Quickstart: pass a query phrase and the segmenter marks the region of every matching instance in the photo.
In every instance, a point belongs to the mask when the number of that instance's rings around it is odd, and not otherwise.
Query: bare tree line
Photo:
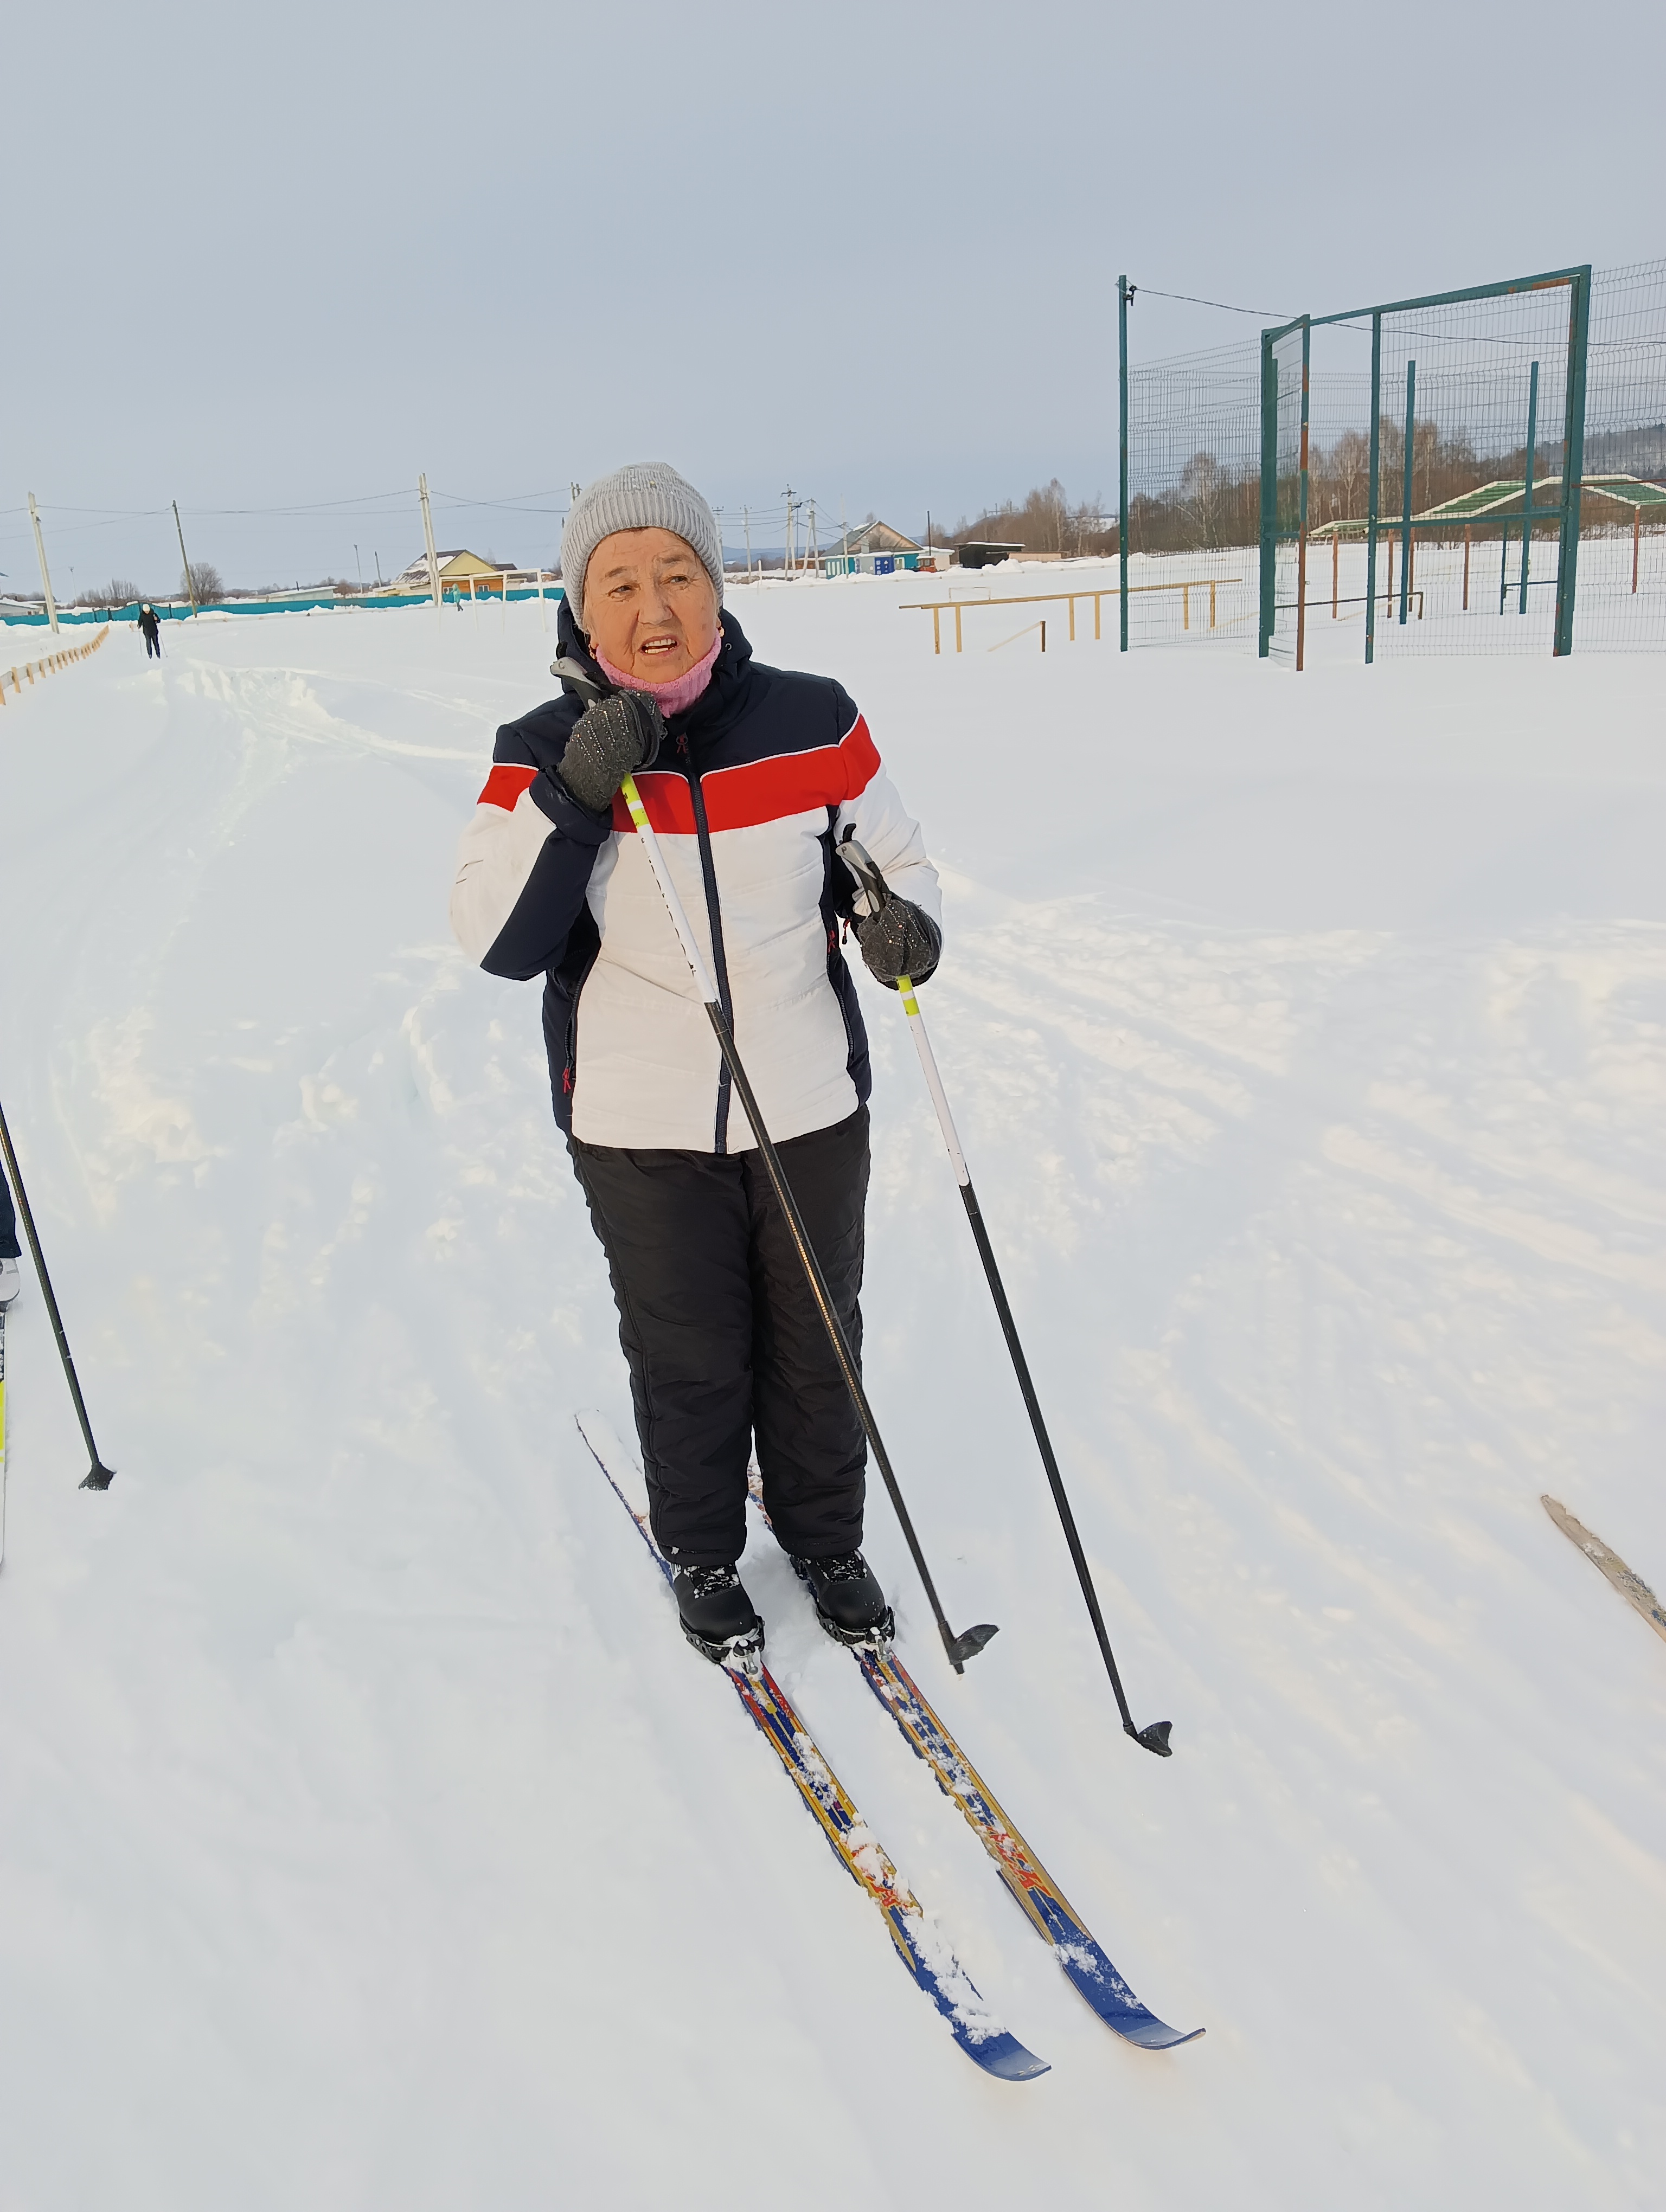
[[[1073,502],[1057,477],[1031,489],[1021,503],[1010,500],[982,508],[972,520],[964,517],[954,531],[944,534],[944,542],[952,544],[983,541],[1019,544],[1028,552],[1075,556],[1101,555],[1116,550],[1116,537],[1114,517],[1105,515],[1102,497]]]
[[[1256,544],[1260,536],[1261,486],[1259,459],[1227,465],[1209,451],[1199,451],[1189,459],[1174,485],[1163,492],[1138,494],[1129,502],[1130,551],[1195,550]],[[1412,512],[1426,511],[1492,481],[1523,481],[1526,470],[1526,445],[1482,453],[1468,430],[1446,432],[1434,421],[1417,419],[1412,433]],[[1310,441],[1308,526],[1367,519],[1370,491],[1370,439],[1367,431],[1349,428],[1328,444]],[[1384,520],[1401,514],[1404,500],[1406,439],[1404,424],[1384,416],[1379,422],[1377,513]],[[1283,456],[1278,483],[1280,530],[1297,527],[1300,483],[1293,457]],[[1536,441],[1534,475],[1541,481],[1560,471],[1561,446]]]
[[[1129,551],[1185,551],[1253,545],[1260,539],[1261,493],[1259,458],[1227,462],[1207,448],[1195,453],[1167,489],[1135,494],[1129,502]],[[1055,477],[1018,500],[990,504],[942,536],[947,544],[988,541],[1021,545],[1027,552],[1072,556],[1115,555],[1119,546],[1116,523],[1101,496],[1073,501]],[[1468,430],[1444,431],[1435,420],[1417,419],[1413,428],[1413,510],[1420,513],[1493,480],[1521,481],[1526,472],[1526,444],[1483,453]],[[1370,502],[1370,439],[1367,430],[1348,428],[1328,443],[1312,438],[1309,455],[1309,525],[1366,519]],[[1405,424],[1384,415],[1379,422],[1378,513],[1383,519],[1400,514],[1404,495]],[[1280,470],[1278,490],[1280,530],[1296,527],[1300,482],[1292,465]],[[1560,443],[1540,441],[1535,449],[1535,474],[1541,481],[1560,468]]]
[[[219,568],[212,562],[192,562],[188,580],[183,571],[171,597],[180,601],[194,599],[197,605],[211,605],[229,597],[252,598],[278,595],[292,588],[334,593],[340,598],[357,597],[362,586],[353,580],[331,574],[311,585],[289,586],[276,581],[249,591],[228,588]],[[80,608],[116,610],[152,599],[167,600],[170,593],[144,591],[131,579],[116,577],[106,585],[85,589],[71,604]]]

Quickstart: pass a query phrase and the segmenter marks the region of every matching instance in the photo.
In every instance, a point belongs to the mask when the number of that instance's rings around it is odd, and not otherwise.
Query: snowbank
[[[550,1119],[535,994],[468,971],[444,924],[452,849],[499,721],[548,690],[537,607],[171,629],[159,669],[128,638],[7,709],[0,734],[0,872],[12,926],[0,987],[0,1078],[114,1488],[92,1497],[33,1284],[11,1318],[9,1525],[0,1591],[0,2203],[23,2207],[849,2206],[1626,2206],[1649,2201],[1666,2151],[1658,2065],[1666,1972],[1666,1653],[1540,1510],[1549,1489],[1661,1588],[1666,1513],[1657,1468],[1666,1314],[1666,781],[1655,661],[1322,666],[1299,680],[1228,651],[1118,655],[1091,642],[933,658],[917,580],[731,590],[763,657],[837,672],[859,700],[946,870],[949,957],[924,1001],[1140,1719],[1173,1718],[1176,1758],[1149,1759],[1118,1730],[894,1000],[871,994],[879,1090],[867,1318],[871,1389],[952,1615],[1003,1626],[962,1682],[947,1674],[882,1498],[870,1540],[922,1684],[1140,1993],[1207,2038],[1166,2058],[1121,2047],[1081,2006],[770,1556],[751,1570],[777,1668],[866,1814],[994,2006],[1055,2071],[1024,2089],[987,2082],[956,2051],[720,1684],[696,1662],[569,1420],[578,1404],[629,1418],[603,1269]]]

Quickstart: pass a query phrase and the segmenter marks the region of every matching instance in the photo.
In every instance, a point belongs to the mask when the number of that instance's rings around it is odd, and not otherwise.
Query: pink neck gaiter
[[[648,691],[663,714],[668,717],[690,707],[707,688],[723,641],[721,625],[710,647],[703,658],[679,677],[658,684],[639,677],[628,675],[615,667],[599,651],[594,654],[598,664],[610,682],[622,689]]]

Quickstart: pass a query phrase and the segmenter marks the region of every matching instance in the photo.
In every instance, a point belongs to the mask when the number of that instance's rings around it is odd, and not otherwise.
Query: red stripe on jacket
[[[858,798],[879,769],[880,758],[863,717],[860,716],[839,744],[775,756],[759,761],[706,773],[701,779],[709,829],[714,832],[747,828]],[[696,826],[690,785],[681,774],[649,770],[636,779],[651,826],[661,835],[695,835]],[[622,796],[614,797],[612,828],[629,833],[634,827]]]
[[[536,768],[517,764],[500,764],[492,766],[477,803],[498,806],[507,811],[513,811],[520,797],[528,789],[538,773]]]

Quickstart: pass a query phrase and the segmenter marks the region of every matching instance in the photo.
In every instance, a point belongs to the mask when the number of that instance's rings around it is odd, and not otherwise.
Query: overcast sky
[[[61,597],[118,574],[165,589],[179,570],[167,501],[179,500],[192,550],[244,585],[355,571],[392,573],[421,550],[417,471],[441,494],[438,537],[526,563],[553,561],[567,486],[630,458],[669,458],[721,504],[736,547],[742,506],[778,511],[786,485],[819,501],[822,533],[873,508],[911,533],[1058,474],[1073,497],[1116,491],[1115,279],[1122,269],[1146,288],[1134,310],[1136,359],[1254,336],[1258,319],[1157,300],[1158,289],[1280,313],[1319,312],[1584,261],[1609,265],[1666,252],[1659,124],[1645,100],[1666,79],[1666,7],[1620,0],[1566,9],[1396,0],[1393,6],[1166,4],[374,4],[118,7],[8,9],[0,312],[0,569],[27,588],[37,582],[23,501],[38,495]]]

